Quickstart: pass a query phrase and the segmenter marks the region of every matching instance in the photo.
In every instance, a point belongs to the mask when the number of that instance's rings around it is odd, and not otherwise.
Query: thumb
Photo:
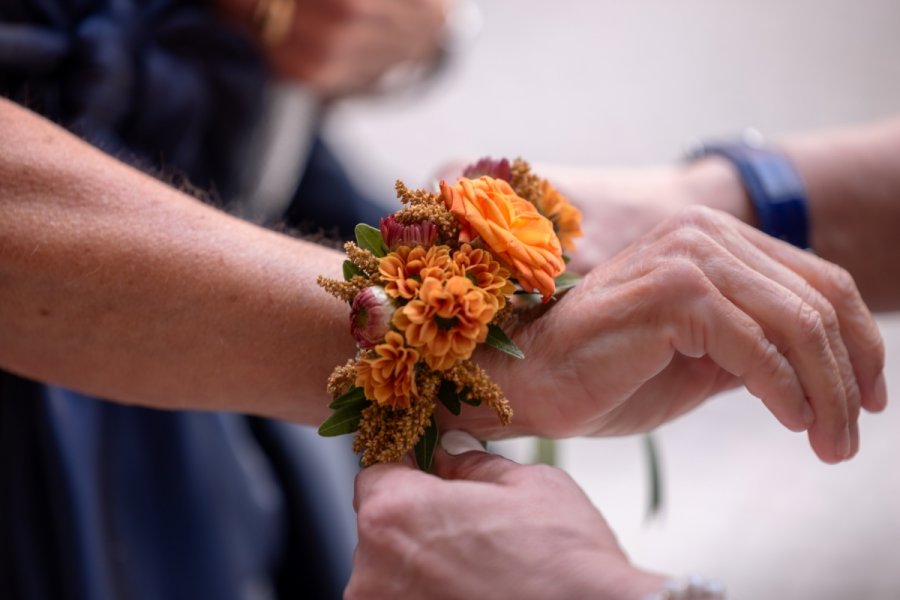
[[[439,449],[435,452],[434,465],[434,473],[444,479],[477,481],[495,483],[502,483],[509,475],[522,468],[519,464],[498,455],[489,453],[482,447],[481,443],[468,433],[458,430],[452,430],[444,433],[441,438]]]

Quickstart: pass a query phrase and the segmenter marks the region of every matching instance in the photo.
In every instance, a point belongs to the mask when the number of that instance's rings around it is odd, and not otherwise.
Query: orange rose
[[[447,207],[461,222],[460,242],[468,242],[479,236],[497,257],[512,267],[522,288],[530,292],[538,289],[546,303],[555,291],[554,278],[565,270],[560,242],[554,231],[553,224],[530,203],[517,195],[505,181],[483,176],[475,180],[460,178],[455,186],[441,181],[441,195]]]

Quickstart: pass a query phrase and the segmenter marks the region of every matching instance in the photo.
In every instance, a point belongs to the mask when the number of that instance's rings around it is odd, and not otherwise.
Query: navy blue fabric
[[[251,599],[272,597],[339,598],[349,573],[351,542],[333,512],[349,510],[349,497],[329,496],[322,484],[309,431],[285,424],[235,415],[159,411],[118,405],[0,372],[0,596],[21,599]],[[51,118],[104,150],[145,169],[184,175],[193,185],[216,192],[225,200],[237,184],[230,176],[241,157],[241,143],[258,116],[266,75],[259,56],[248,42],[219,22],[203,3],[186,0],[1,0],[0,5],[0,93]],[[318,139],[287,219],[292,223],[332,229],[347,237],[358,220],[374,222],[377,214],[350,184],[334,155]]]
[[[306,169],[294,199],[285,216],[287,223],[302,230],[320,229],[342,239],[353,239],[355,225],[364,222],[377,227],[385,212],[376,202],[364,196],[347,177],[341,163],[318,136],[314,141]]]
[[[249,42],[218,21],[205,5],[187,0],[5,0],[0,5],[0,93],[53,119],[108,152],[144,166],[179,171],[200,188],[227,186],[219,191],[227,196],[228,176],[241,156],[234,143],[249,131],[260,110],[266,75],[261,60]]]
[[[14,598],[154,599],[199,598],[243,599],[275,597],[276,576],[285,547],[287,529],[283,493],[245,418],[236,415],[163,412],[106,403],[58,388],[12,383],[7,375],[0,404],[0,469],[3,485],[0,507],[10,531],[4,531],[2,562],[17,572],[4,573],[5,590]]]

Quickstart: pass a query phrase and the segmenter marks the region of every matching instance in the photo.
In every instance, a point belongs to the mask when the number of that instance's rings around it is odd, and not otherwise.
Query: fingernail
[[[847,457],[847,461],[848,460],[856,456],[858,453],[860,445],[859,430],[857,422],[852,424],[851,429],[851,448],[849,453]]]
[[[887,404],[887,393],[885,376],[883,372],[881,372],[876,379],[874,386],[874,393],[879,407],[884,408]]]
[[[460,430],[452,430],[444,433],[440,442],[444,451],[451,455],[457,455],[472,451],[479,451],[484,452],[485,450],[477,439],[465,432]]]
[[[845,429],[841,435],[837,445],[837,451],[840,459],[844,460],[850,457],[851,445],[851,440],[850,435],[850,431]]]

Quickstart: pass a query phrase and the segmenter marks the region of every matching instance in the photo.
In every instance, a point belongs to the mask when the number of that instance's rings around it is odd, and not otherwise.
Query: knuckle
[[[683,208],[674,218],[676,225],[681,227],[694,229],[707,232],[714,232],[721,227],[721,217],[718,212],[708,207],[699,205],[694,205]]]
[[[786,376],[784,367],[785,363],[785,359],[776,346],[772,343],[765,339],[761,339],[757,347],[757,354],[756,361],[757,367],[760,373],[771,380],[781,383]]]
[[[845,302],[855,302],[860,297],[856,283],[853,277],[847,269],[835,264],[830,264],[827,273],[827,279],[831,291],[835,297]]]
[[[697,258],[706,258],[718,249],[718,245],[715,241],[706,231],[693,225],[684,225],[672,231],[666,238],[667,245],[671,252],[685,255]]]
[[[670,298],[674,296],[682,299],[687,299],[700,297],[708,293],[710,284],[704,271],[695,261],[686,256],[677,256],[661,262],[658,266],[658,271],[660,276],[658,281],[666,295]]]
[[[528,468],[517,470],[514,475],[518,483],[530,486],[536,489],[551,493],[555,490],[566,487],[572,484],[572,479],[566,472],[558,468],[543,464],[528,465]]]
[[[799,306],[796,322],[799,334],[804,342],[820,345],[826,345],[825,327],[821,316],[819,312],[809,304],[805,302],[801,302]]]
[[[357,517],[359,535],[362,536],[378,538],[381,533],[394,527],[403,520],[404,516],[408,512],[408,508],[402,498],[396,495],[379,494],[361,505]]]
[[[816,311],[824,329],[831,332],[839,331],[840,326],[837,312],[834,307],[828,299],[812,286],[807,284],[804,296],[807,305],[811,307]]]

